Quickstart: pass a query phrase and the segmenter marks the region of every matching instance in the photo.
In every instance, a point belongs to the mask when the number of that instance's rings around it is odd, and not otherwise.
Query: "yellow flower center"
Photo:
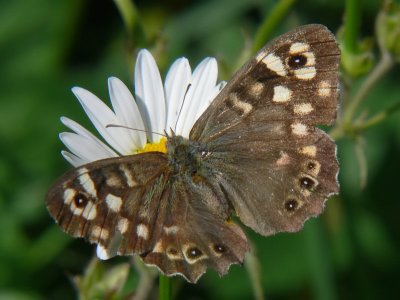
[[[167,149],[166,145],[167,139],[168,138],[162,137],[159,142],[155,143],[146,143],[146,145],[141,149],[137,150],[137,153],[154,152],[158,152],[167,153]]]

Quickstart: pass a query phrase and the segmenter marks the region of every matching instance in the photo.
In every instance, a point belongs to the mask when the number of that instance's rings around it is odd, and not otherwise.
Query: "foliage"
[[[243,61],[270,38],[302,24],[321,23],[340,33],[339,39],[343,53],[343,97],[337,124],[329,131],[339,144],[341,194],[329,200],[323,216],[307,222],[303,231],[295,234],[280,234],[266,239],[249,231],[254,250],[244,268],[233,266],[228,275],[220,279],[213,271],[209,271],[196,285],[191,285],[178,278],[172,280],[172,295],[177,299],[243,299],[262,294],[268,299],[337,299],[341,298],[366,299],[395,297],[400,276],[400,233],[398,188],[400,163],[399,80],[399,4],[392,1],[365,1],[349,0],[344,3],[340,1],[310,0],[295,1],[225,0],[191,1],[179,0],[127,1],[63,0],[22,0],[16,1],[2,1],[0,13],[0,64],[3,75],[0,86],[0,300],[73,299],[79,294],[84,299],[122,299],[132,296],[134,292],[155,297],[157,284],[153,271],[122,257],[103,264],[92,260],[94,248],[81,240],[74,240],[61,232],[47,214],[44,204],[46,190],[56,177],[71,167],[59,155],[62,146],[56,135],[64,129],[58,119],[63,114],[91,127],[69,89],[78,84],[107,99],[107,78],[113,74],[127,83],[132,82],[134,58],[137,50],[143,47],[150,49],[163,71],[175,58],[186,55],[195,66],[204,55],[217,56],[222,80],[227,80]],[[127,261],[133,266],[127,275]]]

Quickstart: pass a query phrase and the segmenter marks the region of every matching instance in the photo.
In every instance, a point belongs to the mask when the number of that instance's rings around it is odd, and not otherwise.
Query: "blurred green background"
[[[145,47],[151,50],[165,76],[169,64],[182,55],[188,57],[193,68],[205,56],[217,56],[220,70],[220,80],[227,80],[250,53],[256,35],[264,43],[267,39],[306,23],[323,23],[336,33],[342,25],[345,14],[356,1],[338,1],[319,0],[283,1],[252,0],[164,1],[135,1],[138,19],[128,28],[113,0],[24,0],[10,1],[0,0],[0,182],[0,299],[76,299],[78,294],[70,278],[84,273],[94,253],[95,247],[83,241],[68,237],[56,226],[46,211],[44,200],[46,190],[59,175],[71,168],[59,154],[63,148],[57,133],[66,130],[59,121],[60,116],[65,115],[93,129],[69,88],[77,85],[89,89],[108,103],[107,78],[116,75],[131,87],[136,50]],[[400,115],[396,110],[400,101],[400,69],[397,63],[369,90],[354,116],[371,116],[389,109],[390,114],[378,123],[361,130],[341,132],[338,136],[341,194],[328,200],[325,212],[320,218],[309,220],[302,232],[265,238],[247,230],[257,256],[247,260],[245,267],[233,266],[228,275],[220,279],[212,269],[195,285],[187,284],[180,277],[173,280],[174,298],[179,299],[249,299],[255,296],[254,286],[259,282],[266,299],[397,299],[400,280],[400,174]],[[367,57],[362,66],[376,65],[381,54],[375,42],[375,20],[382,1],[362,1],[352,13],[360,27],[355,26],[357,38],[372,37],[367,48],[349,46],[349,51]],[[371,71],[368,66],[359,77],[350,76],[351,70],[360,66],[353,66],[343,70],[343,102],[350,101]],[[135,290],[140,274],[132,267],[122,291],[114,295],[106,293],[96,299],[124,299]],[[118,258],[99,266],[106,269],[129,260]],[[254,259],[260,273],[250,271]],[[260,30],[267,19],[270,23],[264,33]],[[340,114],[345,113],[347,105],[342,103]],[[277,6],[283,9],[271,15]],[[158,296],[153,290],[151,297]]]

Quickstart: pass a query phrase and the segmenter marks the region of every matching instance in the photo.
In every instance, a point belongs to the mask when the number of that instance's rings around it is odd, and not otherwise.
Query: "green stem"
[[[308,224],[307,230],[305,230],[305,244],[308,256],[310,271],[310,277],[315,300],[316,299],[320,299],[333,300],[338,299],[337,294],[337,287],[335,286],[332,256],[328,239],[328,232],[325,224],[321,218],[316,220],[312,224]]]
[[[245,262],[245,266],[249,275],[253,290],[254,294],[254,299],[257,300],[264,300],[262,280],[260,279],[262,278],[261,273],[261,264],[258,258],[256,246],[254,244],[250,243],[251,248],[252,250],[251,252],[246,254]]]
[[[355,150],[356,154],[356,158],[358,162],[359,167],[360,181],[360,188],[362,189],[366,187],[368,175],[368,170],[366,158],[364,148],[365,150],[365,140],[361,137],[363,136],[358,136],[356,140]]]
[[[355,113],[359,106],[371,89],[378,81],[394,64],[393,60],[389,53],[383,52],[380,60],[373,70],[369,73],[365,80],[359,89],[356,93],[346,109],[342,120],[330,133],[330,134],[333,139],[337,139],[343,136],[349,129],[353,128],[352,124]]]
[[[267,16],[264,21],[259,28],[255,37],[252,49],[253,54],[257,52],[261,47],[263,47],[266,41],[270,39],[271,35],[276,28],[277,24],[285,17],[292,6],[296,0],[280,0],[274,7]]]
[[[138,16],[136,8],[132,0],[114,0],[115,3],[119,11],[125,26],[128,35],[132,36],[135,30],[135,26],[140,22],[137,22]]]
[[[362,85],[353,98],[346,110],[344,117],[344,122],[346,123],[351,122],[355,112],[362,101],[370,90],[383,75],[392,67],[394,63],[389,53],[383,52],[382,56],[379,62],[375,67],[369,74],[365,80]]]
[[[362,130],[364,130],[375,125],[379,123],[385,119],[392,114],[398,112],[400,109],[400,102],[398,103],[396,103],[387,109],[375,115],[365,122],[364,122],[360,128]]]
[[[124,24],[127,35],[127,52],[128,56],[127,59],[131,70],[130,74],[134,74],[134,61],[132,53],[138,48],[147,46],[146,35],[142,25],[140,19],[139,13],[135,5],[133,0],[113,0],[120,14]]]
[[[139,257],[133,256],[132,258],[133,264],[138,273],[139,277],[139,281],[136,289],[134,294],[131,298],[127,298],[127,300],[143,300],[147,299],[152,290],[153,290],[155,278],[159,273],[158,271],[152,268],[147,267]]]
[[[171,279],[168,277],[161,274],[160,273],[159,282],[159,300],[171,300]]]
[[[359,31],[361,22],[361,17],[360,10],[361,12],[360,4],[360,0],[346,0],[345,23],[345,29],[344,36],[345,46],[348,52],[355,53],[357,52],[357,43],[359,35]]]

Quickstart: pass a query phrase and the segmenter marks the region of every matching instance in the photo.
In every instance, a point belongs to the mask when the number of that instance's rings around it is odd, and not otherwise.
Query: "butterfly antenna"
[[[183,98],[182,104],[179,111],[176,121],[174,128],[174,131],[176,131],[178,121],[182,111],[184,103],[186,99],[186,97],[190,88],[192,84],[190,82],[187,87],[186,91]]]
[[[109,124],[104,127],[109,128],[123,128],[131,130],[143,132],[148,133],[159,135],[165,137],[168,135],[160,133],[146,130],[134,128],[127,126],[115,124]]]

